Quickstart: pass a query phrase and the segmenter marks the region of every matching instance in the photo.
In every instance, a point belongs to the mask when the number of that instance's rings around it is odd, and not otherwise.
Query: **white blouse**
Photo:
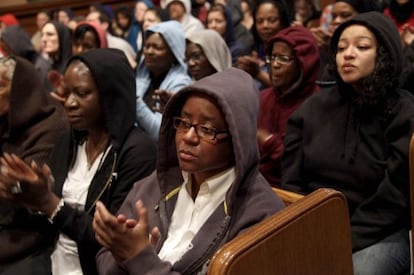
[[[225,196],[227,191],[235,180],[235,169],[232,167],[215,176],[211,177],[201,184],[197,197],[193,200],[191,194],[191,178],[188,173],[182,171],[184,181],[178,194],[177,200],[172,217],[171,223],[169,227],[168,236],[161,249],[158,255],[163,260],[168,261],[172,264],[179,260],[189,250],[193,248],[191,241],[208,218],[219,205],[224,202]]]
[[[84,142],[80,145],[78,145],[75,163],[69,172],[63,185],[62,196],[66,204],[67,204],[83,212],[85,206],[89,187],[93,178],[99,167],[103,162],[106,156],[109,151],[108,148],[98,156],[90,168],[87,160],[86,147],[86,142]],[[78,254],[78,250],[76,242],[71,239],[63,233],[60,233],[54,252],[51,256],[52,266],[52,275],[81,275],[83,274]]]

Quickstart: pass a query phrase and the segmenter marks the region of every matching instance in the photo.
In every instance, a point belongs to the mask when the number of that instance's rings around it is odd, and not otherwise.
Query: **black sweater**
[[[308,99],[289,119],[285,141],[285,150],[282,163],[282,183],[284,187],[298,192],[307,193],[321,187],[329,187],[343,192],[348,201],[354,251],[360,250],[409,225],[410,217],[408,154],[409,140],[414,129],[414,101],[410,94],[401,90],[395,91],[397,103],[386,117],[382,110],[372,113],[358,114],[349,98],[341,95],[335,86],[324,90]]]

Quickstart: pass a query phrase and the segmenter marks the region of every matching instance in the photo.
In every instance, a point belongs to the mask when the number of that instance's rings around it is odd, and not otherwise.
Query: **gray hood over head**
[[[175,130],[173,126],[173,117],[178,115],[182,108],[187,97],[194,92],[205,94],[215,99],[221,109],[228,127],[231,137],[235,159],[236,179],[227,196],[230,196],[227,201],[231,203],[241,183],[250,183],[248,179],[253,178],[258,175],[259,153],[256,140],[257,128],[257,120],[259,104],[259,95],[253,79],[244,71],[234,68],[230,68],[218,73],[208,76],[181,90],[175,95],[171,99],[165,108],[160,131],[159,144],[159,158],[157,170],[161,174],[178,163],[175,144]]]

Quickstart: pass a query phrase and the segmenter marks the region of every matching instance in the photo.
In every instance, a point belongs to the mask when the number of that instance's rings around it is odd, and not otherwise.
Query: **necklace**
[[[103,153],[100,161],[101,162],[104,156],[104,150],[105,152],[107,147],[108,149],[108,140],[106,136],[104,139],[97,144],[94,151],[93,152],[89,152],[90,150],[88,145],[89,143],[89,139],[86,139],[85,149],[86,153],[88,170],[90,170],[95,161],[101,153]]]

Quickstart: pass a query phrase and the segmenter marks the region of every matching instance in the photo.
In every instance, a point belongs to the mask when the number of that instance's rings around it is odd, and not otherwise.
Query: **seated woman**
[[[72,34],[70,29],[64,25],[60,23],[53,21],[49,21],[42,26],[41,33],[41,42],[43,47],[43,51],[47,54],[51,63],[51,69],[56,71],[62,74],[65,68],[67,60],[72,56]]]
[[[414,130],[414,101],[409,93],[398,88],[399,77],[402,70],[403,59],[401,42],[397,28],[389,18],[378,12],[362,13],[343,23],[336,30],[331,40],[335,61],[336,85],[322,90],[309,98],[289,119],[286,132],[284,157],[282,161],[282,185],[297,192],[308,193],[320,187],[329,187],[342,191],[347,198],[351,222],[354,268],[355,274],[403,274],[409,271],[410,263],[410,250],[408,232],[410,221],[410,211],[408,157],[409,140]]]
[[[50,65],[48,61],[39,54],[35,49],[33,45],[27,32],[20,26],[9,26],[4,29],[1,33],[0,42],[0,50],[4,57],[11,56],[19,56],[24,58],[31,62],[35,67],[39,74],[40,79],[47,89],[50,85],[46,74],[50,71]]]
[[[108,44],[105,32],[99,23],[92,21],[80,21],[76,26],[73,33],[73,37],[72,50],[73,54],[79,54],[93,49],[102,48],[108,48]],[[64,104],[65,100],[66,100],[63,89],[64,85],[64,78],[61,74],[54,70],[49,72],[48,78],[54,88],[54,89],[51,93],[52,97]]]
[[[61,132],[69,128],[63,108],[48,95],[35,68],[32,63],[20,57],[10,57],[0,59],[0,152],[8,152],[16,155],[28,162],[34,161],[40,164],[49,162],[50,155]],[[32,217],[25,209],[0,198],[0,242],[3,248],[0,252],[0,274],[32,274],[37,275],[50,274],[50,268],[38,262],[48,261],[47,257],[40,255],[47,246],[49,237],[47,231],[51,229],[47,226],[41,229],[34,227],[37,219]]]
[[[180,89],[190,84],[191,79],[187,72],[187,67],[184,61],[185,45],[185,39],[183,30],[180,24],[175,21],[165,21],[151,26],[145,32],[146,38],[143,51],[143,55],[137,70],[136,78],[137,86],[136,97],[137,95],[137,107],[136,114],[138,123],[154,140],[158,140],[158,135],[162,114],[153,110],[157,107],[153,98],[155,89],[160,89],[175,93]]]
[[[186,46],[185,59],[188,66],[188,71],[195,81],[214,73],[222,71],[231,67],[232,66],[231,53],[224,40],[216,31],[206,29],[188,34],[186,38],[187,42]]]
[[[142,28],[138,36],[136,43],[137,47],[140,49],[137,53],[137,60],[139,61],[142,55],[144,42],[145,42],[144,39],[143,35],[150,26],[157,24],[161,22],[169,21],[170,19],[167,11],[163,9],[156,7],[152,8],[149,8],[145,11],[143,15],[143,19],[141,28]]]
[[[100,274],[198,274],[201,270],[206,271],[209,260],[216,250],[244,230],[280,210],[284,206],[258,170],[259,157],[256,140],[256,124],[259,104],[257,94],[253,79],[246,73],[237,69],[231,68],[204,78],[173,96],[166,107],[160,132],[159,149],[159,160],[156,172],[140,182],[136,183],[116,216],[110,214],[102,204],[98,203],[93,224],[97,239],[105,248],[97,255],[97,264]],[[151,229],[151,240],[148,238]]]
[[[207,29],[195,32],[190,32],[187,36],[187,43],[185,55],[185,59],[188,66],[188,71],[194,80],[199,80],[214,73],[222,71],[231,67],[231,53],[224,40],[216,31]],[[157,105],[156,110],[162,113],[166,104],[173,94],[165,90],[155,90],[154,92]]]
[[[237,64],[237,59],[241,56],[247,55],[252,51],[253,47],[253,37],[251,34],[251,43],[246,45],[242,44],[240,41],[236,40],[235,36],[234,27],[232,23],[231,12],[229,8],[219,3],[217,3],[211,6],[207,14],[207,28],[215,31],[219,33],[224,39],[231,52],[232,60],[232,64],[235,65]]]
[[[55,248],[51,257],[53,274],[68,274],[74,272],[88,274],[96,274],[95,255],[101,246],[95,241],[92,222],[96,201],[101,200],[113,214],[117,211],[134,182],[150,174],[154,170],[156,150],[154,142],[141,130],[134,127],[135,119],[135,75],[122,51],[111,49],[96,49],[71,58],[65,73],[65,92],[66,100],[64,104],[72,130],[63,134],[53,152],[49,168],[36,163],[27,164],[14,155],[5,154],[2,160],[0,183],[0,194],[3,198],[10,199],[25,206],[33,212],[41,211],[44,215],[43,220],[45,224],[51,223],[59,235]],[[20,187],[16,186],[16,180]]]
[[[286,28],[282,30],[271,39],[270,46],[266,58],[272,87],[261,91],[260,96],[260,109],[258,121],[258,141],[261,159],[260,160],[260,170],[272,186],[280,186],[281,180],[281,171],[280,163],[283,150],[283,143],[287,121],[290,115],[311,95],[320,89],[315,83],[319,72],[319,52],[316,41],[310,31],[304,27],[300,26]]]
[[[92,21],[82,21],[77,24],[74,30],[73,34],[72,53],[75,54],[79,54],[86,51],[99,48],[108,48],[108,44],[105,32],[99,23]]]
[[[265,57],[266,51],[269,47],[270,39],[282,29],[290,26],[291,22],[287,7],[284,3],[284,1],[274,0],[258,0],[255,5],[253,12],[254,25],[253,26],[254,49],[250,55],[241,56],[237,61],[236,67],[249,73],[251,76],[257,80],[257,85],[260,90],[271,86],[271,84],[265,61]]]

